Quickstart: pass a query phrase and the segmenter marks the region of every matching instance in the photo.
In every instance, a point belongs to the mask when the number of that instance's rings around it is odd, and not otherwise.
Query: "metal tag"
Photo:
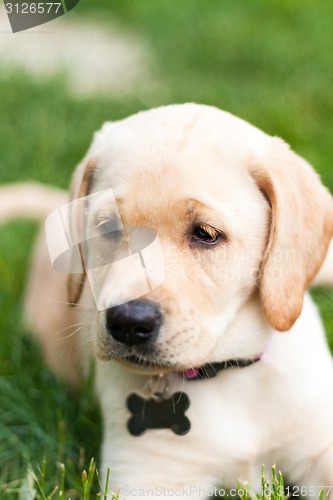
[[[191,424],[185,413],[190,406],[190,402],[186,393],[180,392],[176,392],[169,398],[164,398],[161,393],[154,393],[154,397],[146,400],[137,394],[130,394],[127,400],[127,407],[132,414],[128,422],[128,431],[134,436],[140,436],[148,429],[171,429],[176,435],[186,435],[190,430]]]

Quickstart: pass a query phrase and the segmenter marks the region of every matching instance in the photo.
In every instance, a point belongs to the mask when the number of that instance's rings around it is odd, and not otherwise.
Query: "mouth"
[[[256,363],[261,360],[263,353],[262,353],[249,359],[234,359],[226,361],[206,364],[198,368],[182,368],[167,364],[159,364],[153,361],[134,354],[122,358],[118,358],[117,361],[129,368],[136,373],[146,375],[159,375],[173,372],[177,373],[187,380],[194,380],[215,377],[219,372],[231,367],[244,368]]]
[[[177,368],[168,364],[161,364],[138,355],[133,354],[120,358],[116,361],[130,368],[132,371],[143,374],[157,374],[166,373],[174,371],[177,371]]]

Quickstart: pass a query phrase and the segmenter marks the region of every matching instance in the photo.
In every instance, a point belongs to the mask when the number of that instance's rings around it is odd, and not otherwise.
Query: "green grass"
[[[71,500],[75,498],[86,500],[98,499],[111,500],[119,500],[121,492],[116,493],[108,492],[108,488],[110,473],[109,469],[105,483],[102,485],[96,465],[95,461],[92,457],[87,470],[83,469],[81,475],[81,483],[77,489],[72,489],[67,492],[65,488],[66,478],[66,467],[63,463],[58,464],[58,476],[54,482],[54,486],[51,491],[47,491],[46,485],[47,471],[47,463],[44,459],[42,465],[36,472],[30,468],[24,481],[20,483],[19,488],[11,490],[16,492],[24,498],[31,498],[31,496],[37,500],[53,500],[51,499],[64,500],[70,495]],[[259,492],[254,489],[248,482],[238,481],[236,489],[238,494],[237,498],[241,500],[286,500],[290,497],[289,492],[285,487],[284,481],[281,473],[273,464],[270,477],[266,474],[265,467],[262,465],[261,484],[261,488]],[[223,499],[230,500],[235,497],[235,491],[224,490]],[[324,488],[319,495],[319,500],[324,500]],[[94,487],[97,483],[99,489],[98,493],[93,493]]]
[[[323,0],[317,4],[309,0],[255,0],[251,2],[218,0],[183,0],[177,3],[166,0],[82,0],[69,16],[115,23],[142,36],[149,48],[156,82],[150,82],[127,94],[74,98],[67,90],[63,75],[39,82],[20,71],[6,72],[0,69],[0,183],[33,179],[63,187],[68,185],[73,168],[85,152],[94,132],[105,120],[118,119],[142,109],[175,102],[194,101],[218,106],[236,114],[274,135],[279,135],[289,142],[294,149],[311,161],[321,174],[324,181],[333,191],[333,120],[332,80],[333,56],[330,46],[333,30],[332,6],[330,0]],[[15,222],[0,228],[0,498],[17,498],[18,480],[26,478],[28,466],[37,474],[46,458],[45,491],[48,496],[60,479],[58,463],[65,464],[65,491],[82,491],[81,473],[84,468],[88,470],[91,457],[96,457],[98,466],[100,431],[98,411],[89,387],[73,395],[66,386],[57,380],[44,365],[40,352],[22,324],[21,307],[29,258],[38,224]],[[332,351],[333,347],[333,291],[319,290],[313,293],[324,318]],[[97,492],[99,484],[95,482],[92,491]],[[27,35],[21,43],[30,43]]]
[[[66,490],[66,478],[67,470],[63,463],[58,464],[58,476],[54,482],[54,486],[51,491],[47,491],[46,483],[47,473],[47,461],[43,460],[42,466],[38,468],[37,472],[30,468],[25,479],[16,491],[19,495],[28,494],[37,500],[53,500],[51,499],[65,500],[70,495],[71,500],[77,499],[88,500],[92,498],[108,500],[119,500],[119,494],[115,493],[108,493],[109,477],[110,470],[108,472],[105,484],[102,484],[95,462],[94,457],[90,461],[88,469],[83,469],[81,473],[81,483],[74,489]],[[98,493],[93,493],[97,485],[98,487]]]

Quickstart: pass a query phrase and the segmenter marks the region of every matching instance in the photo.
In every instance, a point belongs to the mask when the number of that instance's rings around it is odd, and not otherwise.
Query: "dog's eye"
[[[198,225],[193,228],[191,236],[191,243],[197,243],[207,245],[214,245],[221,241],[226,241],[226,235],[220,231],[210,226],[206,225]]]
[[[96,227],[97,230],[100,236],[102,236],[106,239],[115,243],[120,241],[119,240],[121,239],[123,231],[118,222],[116,219],[110,218],[112,219],[101,219],[98,223]]]

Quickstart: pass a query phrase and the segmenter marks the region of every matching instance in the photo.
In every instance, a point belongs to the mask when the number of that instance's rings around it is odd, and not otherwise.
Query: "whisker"
[[[81,348],[89,344],[93,344],[93,339],[91,338],[88,338],[84,339],[79,343],[77,345],[78,348]]]
[[[76,306],[74,307],[90,310],[95,310],[96,308],[86,304],[76,303],[67,301],[63,301],[55,299],[48,298],[47,300],[50,302],[57,304],[69,305],[70,306]]]
[[[203,371],[206,376],[208,376],[209,372],[208,371],[208,367],[205,366],[208,365],[213,368],[213,364],[209,362],[210,363],[206,363],[208,364],[202,366],[201,370]]]
[[[77,333],[82,329],[84,325],[79,326],[75,331],[74,331],[62,338],[65,340],[69,339],[71,337]]]
[[[56,334],[59,334],[64,332],[74,327],[89,325],[93,325],[95,323],[91,322],[79,322],[81,323],[73,324],[69,325],[64,327],[56,332]]]

